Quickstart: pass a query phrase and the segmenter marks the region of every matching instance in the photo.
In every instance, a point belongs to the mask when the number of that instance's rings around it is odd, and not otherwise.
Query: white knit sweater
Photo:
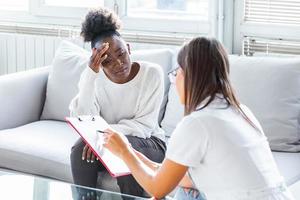
[[[161,67],[155,64],[146,62],[139,62],[140,66],[139,72],[137,74],[131,81],[123,84],[117,84],[109,80],[101,69],[99,73],[96,73],[88,67],[83,71],[78,85],[79,89],[79,92],[71,102],[70,106],[71,116],[86,115],[99,115],[107,121],[113,129],[126,135],[130,135],[144,138],[148,138],[152,135],[164,140],[164,131],[158,126],[158,116],[163,97],[164,91],[163,73]]]

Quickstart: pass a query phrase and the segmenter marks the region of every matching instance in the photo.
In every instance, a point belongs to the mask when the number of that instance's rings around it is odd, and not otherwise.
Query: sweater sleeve
[[[95,81],[97,77],[98,74],[94,72],[91,68],[87,66],[87,68],[82,72],[78,86],[79,91],[77,95],[73,98],[69,106],[70,114],[70,116],[75,117],[79,115],[99,115],[100,111],[99,103],[96,97],[95,92]]]
[[[164,89],[163,73],[161,68],[162,67],[158,66],[152,67],[152,65],[149,69],[147,76],[143,81],[142,91],[139,98],[140,98],[139,103],[138,111],[133,119],[124,119],[120,120],[117,124],[110,124],[111,128],[126,135],[130,135],[139,137],[144,138],[149,138],[157,130],[158,126],[158,118],[161,104],[163,99]]]

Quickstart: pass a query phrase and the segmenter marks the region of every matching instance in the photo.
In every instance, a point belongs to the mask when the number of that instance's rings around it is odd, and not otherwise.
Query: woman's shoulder
[[[179,148],[174,146],[179,143],[185,143],[184,147],[188,148],[186,145],[193,145],[202,148],[194,148],[197,149],[205,148],[206,144],[210,137],[207,129],[201,120],[190,115],[188,115],[183,118],[177,125],[171,136],[170,140],[169,141],[169,147],[171,144],[174,148]]]
[[[149,79],[156,81],[159,79],[163,80],[163,71],[161,66],[155,63],[144,61],[138,61],[137,63],[139,64],[140,68],[141,71],[146,78]]]
[[[144,61],[138,61],[137,63],[139,64],[141,68],[142,68],[146,71],[148,72],[146,73],[163,73],[162,67],[158,64],[150,62]]]
[[[190,114],[182,118],[182,119],[178,124],[176,128],[179,129],[190,130],[199,130],[204,128],[204,124],[202,122],[202,116]]]

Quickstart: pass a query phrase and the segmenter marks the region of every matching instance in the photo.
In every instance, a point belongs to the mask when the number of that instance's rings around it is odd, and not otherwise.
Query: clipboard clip
[[[81,117],[77,117],[78,120],[80,121],[84,121]],[[92,115],[91,121],[95,121],[95,117],[93,116]]]

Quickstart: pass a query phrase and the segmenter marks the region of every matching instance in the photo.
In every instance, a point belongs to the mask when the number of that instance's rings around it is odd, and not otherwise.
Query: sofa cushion
[[[131,56],[132,61],[146,61],[159,64],[163,69],[164,75],[164,87],[165,89],[164,94],[164,98],[162,103],[160,112],[159,117],[159,124],[162,121],[165,110],[165,108],[167,103],[168,93],[170,85],[169,79],[167,73],[171,70],[173,62],[172,63],[173,54],[171,50],[165,49],[158,49],[156,50],[142,50],[134,51]]]
[[[300,180],[300,153],[296,153],[278,152],[273,152],[273,155],[274,157],[280,172],[283,177],[284,177],[287,184],[287,185],[291,185],[296,182]]]
[[[269,141],[272,149],[277,151],[300,152],[300,129],[299,125],[300,117],[300,59],[292,58],[246,57],[230,56],[231,70],[230,76],[234,87],[241,102],[249,107],[253,112],[260,122]],[[175,88],[170,87],[168,98],[168,103],[166,107],[165,116],[161,124],[163,129],[170,135],[178,122],[183,116],[183,108],[178,99]]]
[[[231,69],[231,79],[234,87],[241,102],[249,107],[253,112],[261,124],[265,133],[268,138],[272,150],[292,152],[300,152],[300,131],[299,127],[300,113],[300,58],[288,58],[256,57],[243,57],[233,56],[230,57]]]
[[[170,137],[172,133],[176,126],[182,118],[184,114],[184,107],[180,102],[180,101],[179,97],[177,93],[175,84],[171,84],[170,87],[168,94],[168,103],[167,103],[165,112],[164,117],[161,123],[161,126],[162,128],[165,132],[167,137]]]
[[[48,82],[47,86],[46,99],[41,119],[48,119],[59,120],[64,121],[64,117],[69,116],[69,104],[73,97],[79,92],[77,87],[80,76],[82,72],[87,66],[89,58],[90,57],[89,52],[78,46],[70,42],[66,41],[62,41],[56,52],[55,57],[53,61],[53,65],[52,69],[49,74]],[[163,67],[163,70],[166,72],[172,64],[172,54],[170,50],[164,49],[158,49],[160,50],[134,51],[131,56],[133,61],[138,60],[142,60],[151,62],[156,63]],[[162,107],[160,115],[160,119],[162,118],[166,101],[167,101],[167,89],[165,93],[164,105]],[[166,89],[168,88],[167,74],[165,75]]]
[[[63,122],[46,120],[32,123],[13,129],[8,129],[0,131],[0,167],[19,171],[48,177],[70,182],[72,182],[72,177],[70,167],[70,151],[75,142],[78,138],[78,135],[67,123]]]
[[[62,41],[56,52],[52,65],[52,68],[49,74],[46,93],[46,98],[44,108],[40,119],[48,119],[59,120],[64,121],[64,117],[69,116],[69,112],[68,107],[72,98],[76,95],[78,91],[77,87],[80,76],[82,72],[87,65],[89,57],[89,53],[82,48],[70,42],[66,41]]]

